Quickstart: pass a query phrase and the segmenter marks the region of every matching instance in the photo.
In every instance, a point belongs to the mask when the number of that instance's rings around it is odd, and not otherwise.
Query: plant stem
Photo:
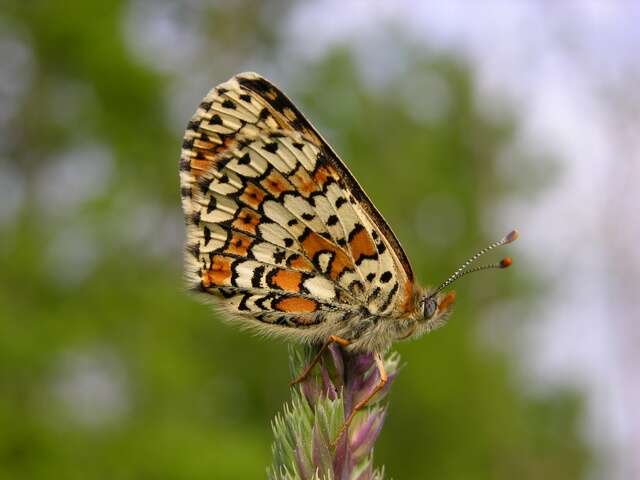
[[[313,480],[317,479],[344,480],[382,480],[384,469],[373,469],[373,447],[381,431],[386,414],[386,406],[380,405],[381,400],[385,397],[398,371],[399,357],[396,353],[387,354],[383,360],[389,380],[385,386],[362,411],[358,412],[348,430],[338,439],[338,435],[352,408],[372,390],[380,380],[372,353],[350,353],[335,345],[331,345],[311,374],[304,380],[292,388],[292,399],[275,418],[272,424],[274,434],[273,455],[273,464],[267,472],[271,480]],[[317,350],[311,347],[299,349],[290,348],[290,365],[294,379],[308,365]]]

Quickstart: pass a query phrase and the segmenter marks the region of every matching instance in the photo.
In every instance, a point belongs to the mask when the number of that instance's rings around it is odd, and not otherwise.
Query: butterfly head
[[[455,291],[450,291],[445,294],[440,292],[436,292],[424,297],[420,303],[423,317],[423,320],[427,321],[433,319],[438,314],[449,313],[455,301],[456,295]]]
[[[432,289],[428,289],[419,294],[419,298],[411,329],[411,337],[418,337],[443,325],[451,314],[456,297],[456,291],[443,292]]]

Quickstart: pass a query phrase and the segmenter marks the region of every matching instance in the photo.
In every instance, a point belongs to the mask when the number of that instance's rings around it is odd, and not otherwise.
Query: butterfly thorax
[[[369,312],[366,308],[362,308],[345,322],[341,328],[335,329],[341,331],[343,338],[349,339],[351,343],[347,349],[353,351],[370,351],[385,352],[395,341],[411,340],[416,339],[444,325],[452,312],[452,306],[448,305],[437,311],[429,319],[425,315],[425,301],[430,298],[434,291],[416,286],[409,301],[401,305],[388,315],[379,315]],[[442,302],[443,295],[435,294],[433,298],[437,305]]]

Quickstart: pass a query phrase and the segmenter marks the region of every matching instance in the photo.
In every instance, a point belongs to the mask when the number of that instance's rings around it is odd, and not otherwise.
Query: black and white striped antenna
[[[429,296],[433,297],[438,293],[465,275],[483,270],[498,268],[496,269],[503,269],[509,267],[512,263],[512,259],[508,257],[503,258],[500,262],[469,268],[468,267],[479,258],[488,252],[498,247],[511,243],[517,239],[519,235],[517,230],[514,229],[501,239],[491,244],[479,251],[462,264],[457,270]]]

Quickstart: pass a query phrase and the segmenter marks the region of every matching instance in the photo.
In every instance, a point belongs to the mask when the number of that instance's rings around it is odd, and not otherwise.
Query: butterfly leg
[[[290,387],[305,380],[309,375],[315,366],[319,361],[326,350],[333,342],[339,345],[344,347],[348,346],[351,342],[350,341],[338,336],[331,335],[327,341],[323,345],[318,352],[307,366],[303,372],[294,380],[290,383]]]
[[[369,402],[386,384],[388,380],[387,372],[386,372],[382,358],[379,353],[375,353],[374,356],[380,379],[379,383],[375,386],[367,396],[355,405],[339,431],[335,441],[333,445],[335,445],[348,428],[357,413],[366,406]]]

